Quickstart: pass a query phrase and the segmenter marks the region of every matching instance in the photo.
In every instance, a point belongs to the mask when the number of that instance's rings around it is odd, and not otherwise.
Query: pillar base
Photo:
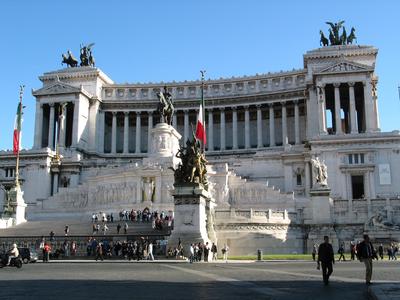
[[[310,194],[312,210],[312,224],[331,224],[332,220],[331,215],[331,209],[333,206],[333,201],[330,197],[330,192],[331,190],[327,187],[319,186],[321,187],[315,187],[310,190]]]

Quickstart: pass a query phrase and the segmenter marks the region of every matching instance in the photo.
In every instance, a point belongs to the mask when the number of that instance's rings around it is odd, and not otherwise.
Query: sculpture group
[[[352,27],[349,35],[348,36],[346,30],[343,25],[345,21],[340,21],[336,23],[329,22],[325,22],[332,28],[329,28],[329,39],[325,37],[325,36],[322,30],[320,30],[320,45],[325,46],[341,45],[352,44],[354,40],[356,40],[355,32],[355,28],[353,27]],[[342,29],[342,31],[340,34],[340,29]]]
[[[179,164],[177,169],[173,169],[174,172],[175,184],[196,183],[200,184],[208,191],[208,181],[206,175],[207,171],[206,167],[207,161],[205,157],[205,153],[201,149],[200,141],[196,139],[194,133],[192,141],[188,139],[186,143],[186,147],[182,146],[179,150],[175,156],[181,159],[181,163]]]
[[[159,102],[157,107],[157,111],[160,113],[161,119],[162,117],[161,122],[167,123],[168,125],[172,125],[172,119],[174,111],[174,106],[172,100],[172,96],[168,91],[166,86],[164,86],[164,90],[162,93],[161,91],[157,93],[157,98],[158,96]]]
[[[328,185],[327,181],[328,177],[327,172],[327,167],[324,161],[320,161],[318,157],[314,159],[311,159],[311,163],[313,168],[313,176],[314,180],[313,185],[315,187],[327,187]]]
[[[92,47],[94,46],[94,42],[90,44],[85,46],[80,45],[80,66],[89,66],[94,67],[95,65],[95,60],[92,54]],[[66,66],[68,67],[78,67],[78,61],[74,56],[70,50],[69,51],[68,49],[67,54],[62,54],[62,62],[60,63],[68,65]]]

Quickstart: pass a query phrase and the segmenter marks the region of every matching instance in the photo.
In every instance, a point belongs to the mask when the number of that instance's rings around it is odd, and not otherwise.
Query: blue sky
[[[399,116],[400,104],[397,86],[400,82],[399,36],[400,22],[400,1],[294,1],[229,0],[177,1],[33,1],[4,0],[0,2],[1,71],[0,149],[11,149],[13,124],[17,105],[20,84],[26,84],[24,102],[26,106],[23,127],[23,148],[30,148],[33,142],[35,101],[30,91],[41,87],[38,76],[45,72],[61,68],[60,55],[70,49],[78,56],[80,44],[95,42],[94,53],[97,66],[116,82],[152,82],[199,79],[199,69],[207,69],[207,77],[213,78],[250,75],[303,67],[302,55],[307,51],[319,47],[319,30],[328,31],[324,21],[346,20],[347,32],[353,26],[357,29],[358,44],[376,46],[379,50],[376,72],[379,77],[378,92],[382,131],[389,131],[400,128]]]

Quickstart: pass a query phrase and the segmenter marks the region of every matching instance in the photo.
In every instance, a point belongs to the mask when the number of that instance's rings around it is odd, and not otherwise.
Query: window
[[[353,154],[348,154],[348,163],[351,164],[364,164],[365,162],[365,154],[363,153],[357,153]]]
[[[302,184],[302,179],[301,174],[297,174],[296,178],[296,182],[297,186],[301,186]]]
[[[7,178],[11,178],[15,176],[15,169],[13,168],[5,168],[5,177]]]

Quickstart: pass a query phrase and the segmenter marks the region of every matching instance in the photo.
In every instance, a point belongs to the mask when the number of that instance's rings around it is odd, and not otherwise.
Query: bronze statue
[[[67,64],[67,67],[76,67],[78,66],[78,62],[75,58],[70,50],[67,51],[68,56],[64,54],[62,54],[62,60],[61,64]]]
[[[355,35],[355,31],[354,27],[351,28],[351,32],[348,36],[345,28],[343,24],[344,24],[345,21],[340,21],[336,23],[328,22],[325,23],[329,25],[330,25],[329,32],[329,41],[326,38],[323,33],[321,29],[320,32],[321,37],[320,42],[320,46],[321,44],[324,46],[328,46],[328,42],[330,46],[337,45],[341,45],[352,44],[353,40],[357,39],[356,38]],[[340,33],[340,29],[343,27],[341,35]]]
[[[321,29],[320,31],[321,38],[320,41],[320,45],[324,46],[328,46],[329,45],[329,41],[328,40],[324,35]]]
[[[95,66],[95,62],[92,53],[92,49],[90,49],[94,46],[94,42],[90,44],[82,47],[82,44],[80,47],[80,59],[81,61],[80,66],[90,66],[94,67]]]
[[[348,37],[347,38],[347,44],[352,44],[354,39],[355,41],[356,39],[355,32],[355,28],[353,27],[352,26],[351,31]]]
[[[164,86],[164,90],[162,93],[161,91],[157,93],[157,98],[158,96],[159,101],[157,109],[160,114],[162,118],[162,120],[160,121],[167,123],[168,125],[172,125],[172,119],[174,111],[174,106],[172,100],[172,96],[168,91],[166,86]]]
[[[182,162],[179,164],[177,169],[172,169],[174,172],[175,184],[192,183],[198,183],[202,185],[208,191],[208,181],[206,175],[207,171],[206,167],[207,161],[205,157],[205,153],[201,149],[200,141],[196,139],[194,133],[192,142],[188,139],[186,143],[186,147],[182,146],[178,151],[176,157],[180,158]]]

